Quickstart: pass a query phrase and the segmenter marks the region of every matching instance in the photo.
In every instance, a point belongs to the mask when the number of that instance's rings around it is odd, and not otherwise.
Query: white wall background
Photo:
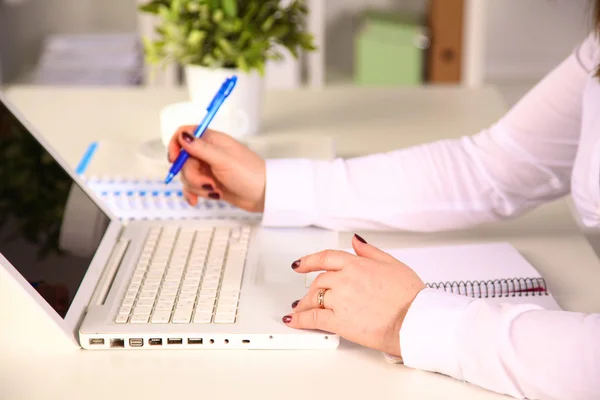
[[[486,37],[485,76],[487,81],[502,81],[539,79],[573,51],[574,47],[587,35],[591,28],[592,0],[488,0],[487,32]]]
[[[589,16],[592,0],[479,0],[488,2],[485,66],[485,78],[492,81],[503,80],[536,79],[542,76],[565,57],[590,29]],[[2,68],[5,77],[12,78],[24,63],[35,59],[43,35],[51,32],[132,31],[136,29],[136,15],[135,0],[21,0],[21,4],[11,7],[0,1],[0,59],[3,63]],[[425,12],[427,0],[321,0],[325,2],[326,38],[326,65],[329,70],[346,76],[351,74],[353,65],[353,37],[357,30],[360,14],[369,7]]]
[[[27,68],[36,62],[44,36],[53,33],[120,32],[134,32],[136,28],[136,10],[134,1],[122,0],[20,0],[14,4],[0,0],[0,59],[2,63],[0,82],[16,79]]]

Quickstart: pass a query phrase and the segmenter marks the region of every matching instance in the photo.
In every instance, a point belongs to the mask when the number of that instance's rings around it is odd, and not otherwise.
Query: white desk
[[[214,351],[70,352],[43,347],[58,337],[56,332],[46,331],[29,334],[16,328],[36,322],[24,306],[21,319],[8,331],[0,332],[0,398],[21,399],[55,398],[68,399],[155,399],[176,398],[345,399],[380,397],[394,399],[489,399],[501,397],[470,385],[441,376],[385,363],[380,354],[343,341],[337,352],[241,351]],[[381,90],[337,88],[320,92],[273,93],[268,95],[265,116],[265,134],[283,134],[332,135],[338,140],[338,151],[341,156],[387,150],[439,138],[471,134],[495,121],[505,109],[494,89],[468,90],[448,88]],[[455,233],[426,235],[361,232],[370,242],[382,246],[414,246],[506,240],[516,246],[546,277],[559,303],[567,310],[600,312],[600,293],[595,285],[600,281],[600,263],[573,221],[563,201],[542,208],[517,221]],[[89,142],[100,137],[136,137],[142,140],[158,136],[157,112],[162,105],[185,98],[183,91],[101,90],[34,88],[15,87],[8,91],[9,97],[44,134],[72,165],[76,163]],[[349,233],[341,235],[342,246],[348,246]],[[0,317],[7,306],[0,303]]]

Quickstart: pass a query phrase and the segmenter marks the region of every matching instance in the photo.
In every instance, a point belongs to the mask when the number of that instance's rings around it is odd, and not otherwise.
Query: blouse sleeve
[[[322,161],[302,159],[267,160],[267,176],[266,199],[263,224],[269,226],[318,226],[333,229],[387,229],[417,231],[436,231],[468,227],[481,223],[515,217],[539,205],[569,193],[572,169],[577,152],[581,125],[582,96],[587,79],[594,68],[597,49],[596,38],[590,35],[575,51],[551,72],[502,118],[487,129],[470,136],[444,140],[385,153],[344,160]]]

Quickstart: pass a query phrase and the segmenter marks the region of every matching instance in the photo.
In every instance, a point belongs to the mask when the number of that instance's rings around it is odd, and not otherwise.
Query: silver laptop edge
[[[102,287],[103,283],[100,279],[108,260],[111,256],[123,228],[123,224],[111,210],[99,199],[95,193],[89,190],[85,184],[69,165],[27,119],[21,114],[19,110],[10,103],[4,94],[0,90],[0,101],[36,139],[43,147],[60,165],[64,170],[90,199],[102,210],[110,220],[109,225],[75,296],[64,319],[59,317],[61,328],[77,339],[79,327],[85,315],[88,305],[96,290]],[[37,292],[33,290],[39,301],[46,302]],[[15,268],[11,266],[16,274],[21,275]],[[56,321],[56,315],[51,315],[52,319]],[[4,259],[3,266],[9,260]],[[111,278],[106,275],[106,279]]]

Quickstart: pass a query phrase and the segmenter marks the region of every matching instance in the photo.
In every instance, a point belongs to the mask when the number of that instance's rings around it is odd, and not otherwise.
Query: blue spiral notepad
[[[122,220],[191,219],[260,219],[263,215],[256,213],[250,213],[232,206],[227,202],[200,198],[196,206],[189,205],[183,196],[182,189],[182,183],[176,179],[167,185],[159,177],[161,172],[167,171],[166,164],[152,165],[131,155],[108,144],[103,144],[104,152],[98,152],[99,143],[92,143],[87,150],[76,168],[76,172],[85,183],[87,187],[103,200],[109,209]],[[126,170],[131,172],[130,176],[118,176],[118,170]],[[102,166],[101,171],[94,167],[89,168],[93,161]],[[121,149],[127,149],[126,145]]]
[[[162,180],[124,180],[117,178],[107,178],[91,177],[85,179],[89,188],[94,191],[119,218],[132,220],[139,219],[233,219],[251,219],[260,218],[262,215],[247,212],[222,201],[209,200],[200,198],[196,206],[189,205],[183,196],[181,183],[173,181],[167,188]]]

